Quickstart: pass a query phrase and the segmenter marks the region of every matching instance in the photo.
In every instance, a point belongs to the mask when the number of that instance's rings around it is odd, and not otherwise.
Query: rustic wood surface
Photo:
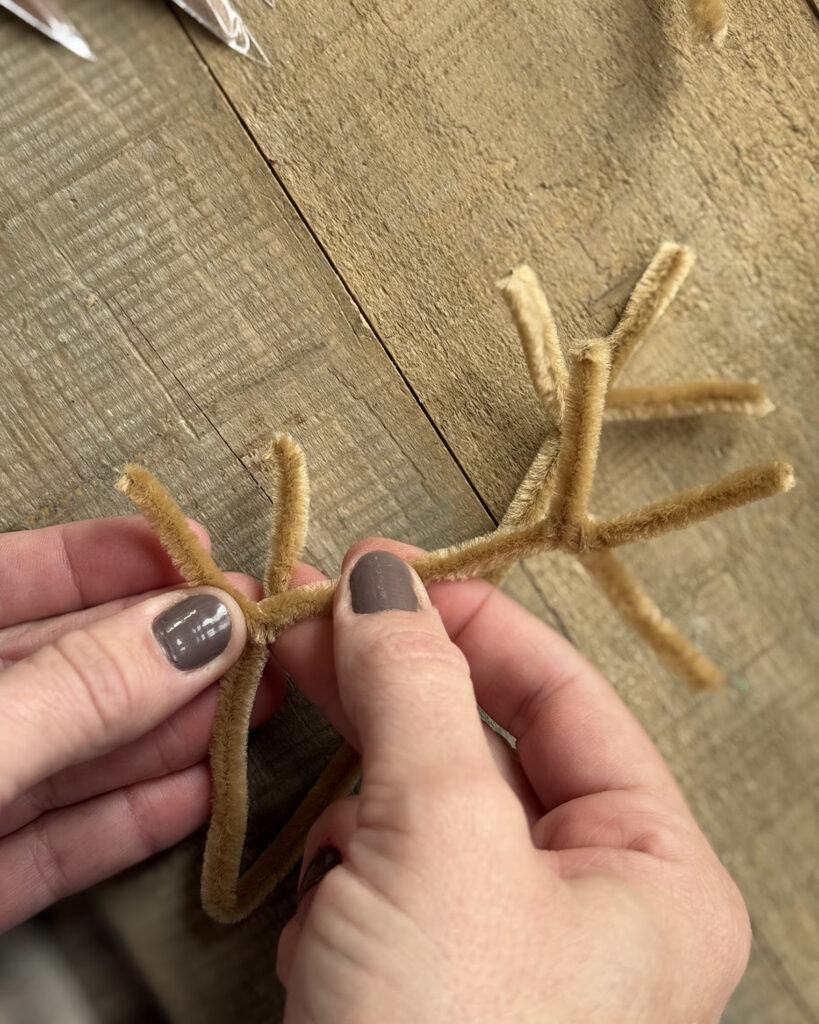
[[[707,832],[744,891],[756,931],[751,966],[725,1017],[730,1024],[819,1021],[816,800],[819,711],[815,678],[816,491],[809,429],[815,425],[817,265],[816,111],[819,99],[818,22],[805,0],[774,5],[733,0],[731,31],[721,54],[691,45],[681,4],[651,0],[562,0],[501,6],[482,0],[450,0],[426,11],[403,0],[244,5],[272,69],[244,62],[157,2],[121,5],[79,0],[70,11],[101,58],[92,66],[48,46],[10,18],[0,17],[0,528],[11,529],[126,510],[111,488],[117,467],[138,452],[211,532],[223,565],[253,571],[261,564],[271,504],[257,456],[273,429],[289,428],[307,448],[315,500],[308,553],[329,572],[351,541],[373,531],[432,547],[483,531],[504,509],[541,436],[518,345],[492,282],[521,258],[538,270],[566,339],[608,330],[655,245],[667,237],[692,244],[701,255],[693,276],[628,373],[633,383],[712,375],[752,376],[765,382],[778,408],[767,420],[609,426],[593,506],[602,512],[625,508],[761,458],[786,456],[796,463],[800,486],[791,494],[626,553],[628,562],[676,623],[733,673],[733,684],[712,697],[687,693],[622,624],[574,561],[558,557],[535,562],[511,575],[507,588],[596,659],[663,748]],[[195,894],[201,836],[95,892],[94,898],[173,1021],[274,1020],[282,999],[271,972],[276,931],[292,910],[288,891],[243,926],[226,930],[203,920]],[[256,843],[287,815],[335,740],[296,699],[252,743]]]

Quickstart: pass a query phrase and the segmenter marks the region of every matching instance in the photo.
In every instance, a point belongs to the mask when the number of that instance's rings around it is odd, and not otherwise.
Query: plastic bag
[[[49,0],[0,0],[0,5],[72,52],[87,60],[95,60],[91,49],[72,23],[57,5]]]
[[[247,28],[242,18],[229,0],[173,0],[177,5],[234,50],[269,66],[269,61]],[[53,0],[0,0],[0,5],[72,52],[86,59],[95,60],[90,48],[73,24]]]
[[[173,0],[173,2],[229,46],[238,52],[269,65],[268,59],[246,27],[241,17],[229,0]]]

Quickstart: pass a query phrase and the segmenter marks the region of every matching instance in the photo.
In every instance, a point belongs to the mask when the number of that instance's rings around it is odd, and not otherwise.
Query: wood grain
[[[0,20],[0,279],[0,528],[13,529],[130,510],[112,488],[121,464],[140,454],[192,514],[208,525],[222,566],[259,572],[269,536],[270,483],[257,460],[275,430],[289,429],[307,448],[314,495],[309,555],[314,563],[332,572],[349,543],[377,531],[432,547],[486,530],[486,513],[232,112],[207,74],[173,16],[160,5],[106,5],[87,0],[74,10],[103,59],[89,67],[51,46],[32,43],[31,33],[8,17]],[[293,909],[290,890],[240,932],[221,929],[204,919],[197,897],[201,836],[96,895],[159,1000],[174,1018],[187,1020],[270,1019],[282,1002],[272,965],[276,934]],[[286,819],[338,741],[317,714],[295,699],[254,741],[251,767],[256,844]],[[225,971],[213,969],[224,950]]]
[[[819,100],[816,20],[806,4],[763,5],[736,0],[727,43],[719,55],[690,41],[681,5],[633,0],[530,2],[500,8],[486,0],[448,0],[428,16],[404,0],[314,4],[280,3],[272,14],[258,7],[255,27],[275,66],[264,75],[232,59],[194,31],[196,44],[360,306],[494,515],[499,516],[542,436],[538,412],[513,333],[491,283],[523,258],[539,273],[564,338],[572,340],[608,331],[656,244],[667,238],[692,244],[701,256],[691,279],[630,369],[627,384],[723,375],[758,378],[769,388],[778,412],[760,423],[717,417],[700,422],[608,427],[592,508],[606,514],[712,478],[760,458],[789,456],[796,464],[800,483],[793,494],[626,552],[626,560],[673,620],[732,673],[735,685],[711,698],[686,693],[617,619],[574,564],[557,556],[524,570],[582,648],[599,661],[663,748],[712,840],[741,881],[756,927],[755,959],[728,1019],[758,1022],[819,1019],[816,963],[804,952],[819,917],[815,889],[803,883],[817,856],[798,811],[816,787],[815,601],[817,572],[815,463],[810,438],[815,421],[818,185],[811,118]]]
[[[12,528],[113,511],[113,468],[138,451],[212,532],[222,564],[253,570],[260,565],[271,503],[254,459],[274,428],[288,428],[307,446],[315,497],[310,555],[329,570],[349,542],[370,530],[432,546],[476,533],[501,513],[541,438],[538,408],[494,281],[524,257],[540,275],[564,338],[577,339],[609,329],[655,245],[665,237],[688,242],[701,252],[694,275],[629,371],[628,384],[731,374],[765,381],[779,410],[768,420],[609,426],[592,508],[607,514],[763,458],[788,456],[797,464],[800,486],[789,496],[628,552],[628,562],[673,620],[734,673],[737,684],[712,697],[687,694],[617,619],[574,561],[556,556],[510,575],[508,589],[541,616],[553,605],[559,626],[604,668],[668,756],[706,830],[746,893],[757,935],[750,969],[725,1018],[745,1024],[817,1020],[815,863],[816,693],[812,639],[817,566],[810,426],[814,426],[817,184],[811,170],[811,112],[817,105],[816,21],[796,0],[775,13],[749,0],[734,0],[729,38],[720,55],[690,44],[682,6],[651,0],[559,0],[500,7],[485,0],[444,0],[430,16],[404,0],[245,5],[273,69],[238,60],[185,22],[200,55],[162,4],[117,5],[81,0],[71,10],[104,60],[89,67],[33,41],[22,25],[0,20],[0,398],[0,524]],[[233,931],[204,924],[197,908],[198,839],[101,890],[96,898],[173,1020],[269,1019],[281,996],[272,977],[274,935],[291,908],[285,899]],[[292,808],[332,738],[296,700],[252,745],[258,844]]]

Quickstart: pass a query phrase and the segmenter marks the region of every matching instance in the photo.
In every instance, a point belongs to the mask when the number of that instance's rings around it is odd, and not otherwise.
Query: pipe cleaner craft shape
[[[517,326],[533,384],[543,412],[546,436],[498,529],[487,535],[419,556],[411,562],[425,583],[483,576],[497,582],[517,561],[554,549],[576,556],[618,611],[681,677],[696,689],[714,688],[724,680],[724,673],[674,628],[616,557],[612,549],[684,528],[723,511],[788,490],[793,485],[793,468],[782,462],[763,463],[603,521],[595,518],[588,509],[603,420],[642,420],[697,416],[719,411],[761,416],[773,409],[757,382],[700,381],[645,388],[613,388],[629,358],[670,303],[693,263],[693,253],[683,245],[663,244],[635,288],[618,323],[608,337],[590,340],[567,351],[559,340],[550,308],[533,272],[523,264],[498,284]],[[278,435],[266,457],[278,470],[278,500],[263,598],[255,603],[236,590],[197,540],[180,509],[155,478],[141,465],[129,465],[116,486],[144,515],[188,583],[222,588],[233,596],[247,617],[249,641],[241,657],[221,682],[210,751],[214,800],[202,871],[202,904],[215,920],[232,923],[246,917],[265,899],[298,861],[307,829],[330,801],[352,790],[359,774],[359,754],[344,743],[289,822],[250,868],[241,872],[248,811],[247,744],[250,714],[270,645],[290,624],[331,611],[335,580],[289,589],[292,572],[303,551],[308,521],[308,481],[303,451],[288,435]]]

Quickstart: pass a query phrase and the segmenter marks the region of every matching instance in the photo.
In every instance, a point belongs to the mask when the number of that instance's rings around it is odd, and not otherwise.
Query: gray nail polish
[[[349,584],[353,611],[357,613],[372,613],[387,610],[399,610],[416,611],[420,608],[411,573],[407,565],[397,556],[385,551],[372,551],[362,556],[355,565],[350,575]]]
[[[198,668],[220,655],[230,642],[232,627],[229,611],[223,602],[212,594],[195,594],[172,606],[158,616],[153,623],[153,633],[169,661],[180,670],[187,671]]]
[[[327,845],[319,848],[305,870],[299,885],[297,895],[297,902],[301,901],[305,894],[317,885],[326,875],[329,871],[340,864],[342,860],[341,855],[337,848],[331,845]]]

